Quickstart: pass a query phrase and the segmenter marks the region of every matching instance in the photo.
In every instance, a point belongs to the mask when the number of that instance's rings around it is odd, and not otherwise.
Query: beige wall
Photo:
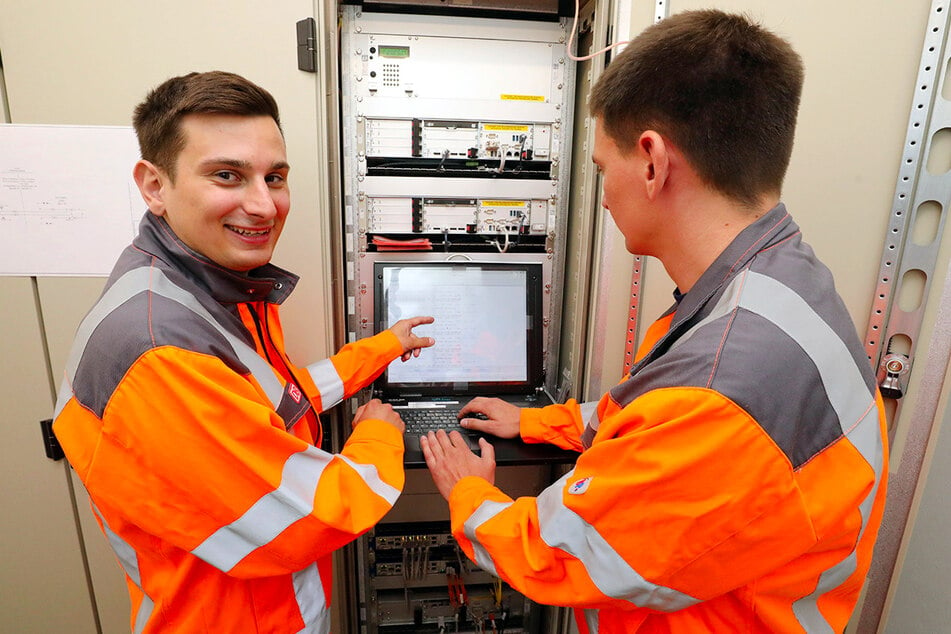
[[[42,449],[39,421],[51,417],[52,397],[42,340],[43,336],[35,306],[34,286],[30,278],[0,278],[0,358],[4,359],[4,375],[0,385],[0,433],[3,439],[0,461],[0,626],[2,631],[40,634],[44,632],[95,633],[94,616],[88,593],[79,536],[74,522],[67,465],[47,459]]]

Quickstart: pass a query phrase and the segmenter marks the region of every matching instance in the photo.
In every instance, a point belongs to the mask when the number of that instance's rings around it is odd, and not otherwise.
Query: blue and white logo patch
[[[593,478],[592,476],[588,476],[579,480],[575,482],[569,486],[568,493],[573,495],[577,495],[585,493],[589,486]]]

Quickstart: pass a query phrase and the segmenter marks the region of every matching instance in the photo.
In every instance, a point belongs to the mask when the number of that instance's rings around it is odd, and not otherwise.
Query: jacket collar
[[[299,277],[270,263],[246,272],[235,271],[222,267],[185,245],[172,230],[164,218],[146,211],[140,223],[138,235],[133,241],[134,247],[155,257],[171,267],[184,273],[197,284],[201,286],[219,303],[239,303],[251,301],[266,301],[278,304],[282,303],[294,289]]]
[[[684,294],[674,291],[678,304],[674,308],[678,314],[671,326],[690,317],[706,303],[735,273],[748,265],[759,253],[799,232],[799,227],[793,220],[783,203],[780,203],[741,232],[737,236],[708,268],[689,291]]]

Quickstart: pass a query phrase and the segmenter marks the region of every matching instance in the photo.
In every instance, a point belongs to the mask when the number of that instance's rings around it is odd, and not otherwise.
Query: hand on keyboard
[[[488,433],[501,438],[515,438],[519,436],[521,411],[519,407],[498,398],[475,397],[460,409],[459,414],[463,419],[460,424],[467,430]]]
[[[381,399],[373,399],[368,402],[357,409],[352,424],[353,429],[361,422],[368,419],[375,419],[384,421],[394,426],[401,432],[405,431],[405,426],[403,421],[398,413],[393,408],[390,404],[382,403]]]

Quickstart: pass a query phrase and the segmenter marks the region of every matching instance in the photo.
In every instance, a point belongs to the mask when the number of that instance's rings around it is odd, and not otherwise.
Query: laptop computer
[[[459,409],[475,396],[500,397],[520,407],[542,407],[553,402],[544,388],[543,349],[543,272],[541,263],[454,261],[378,261],[374,263],[374,316],[377,332],[404,318],[420,315],[432,315],[436,323],[414,328],[414,333],[434,337],[437,343],[406,363],[396,359],[373,385],[373,394],[396,409],[407,424],[405,466],[424,466],[418,435],[433,427],[460,430],[472,449],[478,451],[478,438],[483,435],[494,445],[497,464],[526,464],[573,461],[578,455],[546,444],[527,444],[518,439],[504,439],[460,428],[456,416]]]

